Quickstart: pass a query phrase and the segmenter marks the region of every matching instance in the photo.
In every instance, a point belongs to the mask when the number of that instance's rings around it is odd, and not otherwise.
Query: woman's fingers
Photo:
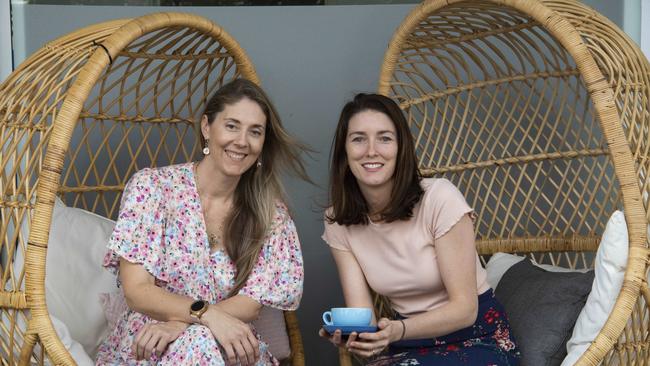
[[[149,360],[152,356],[152,352],[155,350],[156,346],[159,342],[160,338],[158,334],[152,334],[152,335],[144,346],[144,358],[145,360]]]
[[[140,341],[140,340],[144,334],[148,324],[145,324],[141,329],[136,335],[134,338],[131,349],[132,349],[132,353],[137,357],[135,358],[139,360],[138,355],[138,345]]]
[[[151,332],[151,327],[147,323],[143,328],[138,334],[134,343],[135,349],[135,353],[136,359],[140,360],[144,359],[145,355],[145,346],[149,341],[152,335]]]
[[[237,359],[235,351],[232,344],[222,344],[222,347],[226,353],[226,357],[228,362],[228,365],[235,365],[237,361]]]
[[[187,327],[186,323],[171,321],[173,322],[164,322],[148,323],[143,326],[134,338],[132,346],[132,351],[137,360],[150,359],[154,353],[161,357],[170,342],[174,341],[184,332]]]
[[[387,347],[389,343],[386,334],[376,334],[381,332],[377,332],[375,333],[362,333],[358,335],[353,339],[349,340],[347,345],[350,352],[365,357],[369,357],[377,355]]]
[[[342,333],[341,331],[337,329],[334,333],[331,338],[332,343],[336,346],[339,347],[341,346],[343,342],[342,339]]]
[[[319,336],[320,336],[329,340],[333,345],[337,347],[341,347],[343,345],[342,342],[342,335],[341,331],[337,329],[334,333],[330,333],[325,330],[325,329],[321,328],[319,331]]]
[[[238,352],[239,356],[239,361],[243,364],[254,365],[259,357],[259,345],[257,339],[254,335],[249,326],[245,325],[242,330],[243,331],[243,335],[239,337],[242,348],[244,353],[242,358],[242,354]]]
[[[171,341],[168,337],[164,336],[159,339],[159,340],[154,350],[157,356],[161,357],[167,347],[167,345],[172,342]]]
[[[243,365],[247,365],[248,361],[246,357],[246,353],[241,343],[242,342],[234,342],[232,346],[234,350],[237,361],[239,361],[239,364]]]
[[[358,335],[356,332],[352,332],[348,337],[346,344],[346,348],[350,349],[357,338],[357,334]]]
[[[252,332],[249,332],[249,336],[248,339],[253,349],[254,359],[255,362],[260,359],[259,344],[258,340]]]
[[[379,329],[384,329],[389,325],[391,321],[387,318],[382,318],[378,321],[377,325]]]
[[[375,356],[382,352],[385,347],[381,345],[363,342],[355,342],[353,347],[348,348],[348,351],[363,357],[368,357]]]
[[[355,341],[357,342],[353,342],[350,344],[350,348],[362,350],[372,350],[376,349],[381,346],[381,345],[375,342],[363,342]]]
[[[243,339],[241,343],[244,352],[244,356],[243,360],[245,360],[247,365],[254,365],[256,360],[255,356],[255,352],[253,348],[248,339]],[[241,356],[240,358],[240,362],[242,360]]]
[[[375,332],[370,333],[366,332],[359,334],[359,338],[363,340],[372,341],[383,341],[385,340],[387,342],[390,336],[390,331],[387,329],[383,329],[383,330]]]
[[[318,332],[319,336],[323,338],[327,338],[329,340],[331,336],[329,333],[322,328],[320,328]]]

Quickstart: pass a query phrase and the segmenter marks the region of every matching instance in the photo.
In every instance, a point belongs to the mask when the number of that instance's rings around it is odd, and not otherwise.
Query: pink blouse
[[[385,223],[376,223],[372,222],[368,225],[358,225],[344,226],[326,223],[322,238],[333,248],[352,252],[359,264],[371,288],[378,293],[388,297],[396,311],[402,315],[408,317],[434,309],[445,304],[449,299],[439,271],[436,253],[436,241],[446,233],[466,214],[473,214],[473,210],[466,202],[462,194],[452,183],[445,179],[423,179],[421,183],[425,192],[419,203],[414,206],[412,219]],[[477,295],[489,290],[486,278],[486,272],[476,254]]]

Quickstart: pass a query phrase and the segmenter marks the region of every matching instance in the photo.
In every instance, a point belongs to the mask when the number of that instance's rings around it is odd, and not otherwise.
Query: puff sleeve
[[[262,248],[257,262],[243,288],[239,291],[239,295],[246,295],[263,305],[283,310],[293,310],[297,309],[302,296],[304,276],[303,261],[300,244],[294,222],[290,217],[284,204],[277,204],[276,209],[276,215],[271,232],[266,238]]]
[[[168,271],[166,270],[165,259],[166,250],[164,236],[164,210],[162,206],[163,198],[159,180],[153,169],[143,169],[132,176],[125,188],[121,203],[120,211],[115,227],[108,244],[108,251],[104,259],[104,266],[110,271],[117,274],[119,267],[119,257],[133,263],[142,264],[147,271],[158,280],[168,282]]]

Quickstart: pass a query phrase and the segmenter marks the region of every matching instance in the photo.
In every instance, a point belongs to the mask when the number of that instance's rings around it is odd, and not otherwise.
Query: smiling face
[[[221,173],[225,177],[239,177],[255,163],[261,154],[265,139],[265,134],[267,121],[265,113],[257,103],[245,97],[234,103],[226,105],[222,111],[217,113],[212,124],[208,122],[208,117],[204,115],[201,124],[203,137],[209,140],[208,145],[211,153],[205,157],[210,161],[217,173]]]
[[[373,110],[364,110],[354,115],[350,118],[345,144],[348,166],[355,177],[362,191],[385,189],[388,193],[392,187],[398,151],[397,135],[395,126],[391,119],[386,114]]]

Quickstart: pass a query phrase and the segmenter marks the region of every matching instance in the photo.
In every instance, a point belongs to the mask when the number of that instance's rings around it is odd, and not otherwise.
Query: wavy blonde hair
[[[256,263],[263,244],[263,240],[271,229],[272,222],[276,211],[276,200],[284,201],[285,195],[280,175],[283,170],[295,175],[306,181],[310,182],[305,170],[301,154],[310,150],[287,133],[283,127],[277,111],[264,91],[256,84],[246,79],[238,78],[222,86],[209,100],[203,114],[207,116],[209,125],[213,123],[218,113],[224,110],[225,106],[234,104],[245,98],[252,100],[260,106],[266,117],[265,141],[260,156],[261,166],[253,165],[242,175],[235,190],[232,210],[225,220],[224,235],[226,250],[236,267],[235,284],[229,295],[234,297],[244,285]],[[199,133],[204,144],[203,136]]]

